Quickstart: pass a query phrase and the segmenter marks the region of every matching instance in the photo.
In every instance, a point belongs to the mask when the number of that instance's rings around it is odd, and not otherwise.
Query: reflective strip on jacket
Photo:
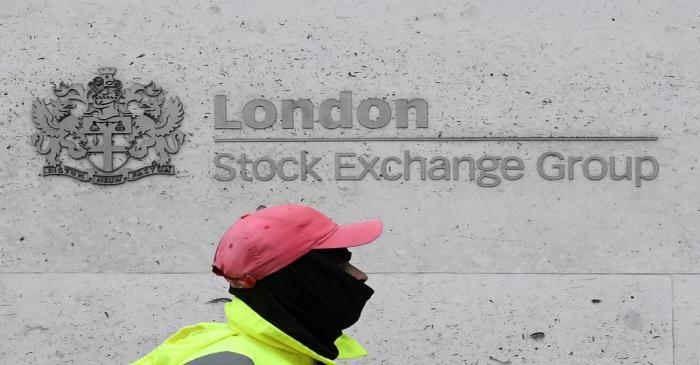
[[[241,364],[268,365],[312,365],[318,362],[331,365],[335,364],[334,360],[323,357],[279,329],[264,319],[241,300],[236,298],[224,306],[228,323],[200,323],[195,325],[184,327],[144,357],[131,364],[134,365],[194,365],[223,364],[222,359],[228,358],[232,359],[236,358],[245,359]],[[339,351],[338,360],[364,356],[368,353],[361,345],[349,336],[343,334],[334,342]]]

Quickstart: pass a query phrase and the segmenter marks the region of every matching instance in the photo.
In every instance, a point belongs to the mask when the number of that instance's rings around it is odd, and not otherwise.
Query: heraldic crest
[[[36,98],[32,106],[32,119],[38,131],[31,136],[31,142],[38,152],[47,157],[47,164],[43,169],[43,175],[62,175],[102,185],[114,185],[156,174],[175,175],[175,169],[170,163],[170,155],[177,153],[185,138],[184,132],[178,131],[184,116],[183,106],[178,97],[166,99],[162,90],[152,82],[147,85],[136,83],[125,89],[121,81],[114,78],[117,69],[109,67],[98,68],[98,75],[85,87],[81,84],[66,84],[62,82],[52,90],[55,98],[47,101]],[[130,160],[136,160],[142,164],[134,168],[126,167]]]

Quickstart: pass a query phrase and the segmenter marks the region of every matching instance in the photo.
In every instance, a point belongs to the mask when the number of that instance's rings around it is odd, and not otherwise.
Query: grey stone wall
[[[50,2],[5,0],[0,7],[0,364],[125,364],[139,358],[183,325],[224,319],[222,304],[214,299],[227,296],[225,283],[209,273],[213,250],[222,233],[237,217],[261,204],[302,203],[312,205],[342,223],[379,216],[386,224],[385,234],[374,244],[353,250],[357,266],[366,270],[376,291],[360,321],[351,331],[371,354],[355,364],[700,364],[700,186],[699,87],[700,3],[693,1],[354,1],[242,2],[238,1]],[[118,186],[99,186],[66,178],[40,176],[44,160],[30,143],[32,99],[49,97],[53,82],[87,83],[101,66],[114,66],[124,83],[153,81],[185,103],[185,145],[173,158],[177,176],[153,176]],[[282,130],[279,124],[269,130],[214,131],[212,96],[226,94],[230,118],[237,118],[247,100],[264,97],[278,106],[282,99],[308,98],[316,103],[351,89],[355,105],[365,98],[424,98],[430,103],[430,128],[398,130],[392,124],[380,130]],[[365,157],[399,155],[405,150],[426,156],[519,156],[527,166],[524,178],[487,189],[465,180],[335,181],[331,164],[335,152],[352,152]],[[546,181],[535,173],[536,158],[549,150],[568,156],[653,156],[660,162],[659,176],[637,188],[632,180],[589,180],[578,175],[574,180]],[[216,181],[215,153],[247,154],[252,157],[298,156],[301,150],[322,157],[323,181]],[[395,136],[658,136],[656,142],[586,142],[214,143],[213,137],[390,137]]]

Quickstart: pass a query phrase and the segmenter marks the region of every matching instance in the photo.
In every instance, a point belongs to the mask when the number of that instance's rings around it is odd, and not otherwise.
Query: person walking
[[[382,220],[370,220],[353,224],[339,225],[317,210],[303,205],[278,205],[244,215],[225,231],[216,250],[212,266],[213,273],[227,280],[233,299],[224,306],[228,323],[201,323],[183,328],[133,365],[296,365],[335,364],[334,360],[355,358],[367,355],[366,349],[342,331],[358,321],[365,304],[375,291],[366,284],[367,275],[350,263],[351,253],[348,248],[370,243],[379,237],[383,229]]]

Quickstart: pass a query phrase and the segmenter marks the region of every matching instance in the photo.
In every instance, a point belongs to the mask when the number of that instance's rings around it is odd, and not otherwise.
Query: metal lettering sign
[[[324,180],[349,181],[376,180],[391,181],[412,179],[475,182],[478,187],[495,188],[505,181],[518,181],[530,173],[548,181],[583,179],[596,182],[607,178],[612,181],[628,180],[640,188],[644,182],[655,180],[659,174],[660,164],[653,156],[566,156],[556,151],[543,151],[528,174],[527,162],[520,157],[486,153],[480,156],[462,155],[449,156],[441,155],[424,156],[409,150],[397,151],[395,155],[365,157],[351,151],[335,151],[332,159],[328,156],[315,157],[305,150],[299,151],[298,158],[293,156],[259,156],[246,152],[240,153],[241,146],[252,143],[288,143],[294,145],[313,143],[331,143],[336,145],[367,142],[396,143],[416,142],[427,143],[515,142],[563,142],[567,143],[628,142],[641,143],[658,141],[656,136],[617,136],[611,135],[571,136],[441,136],[405,136],[397,135],[347,137],[342,135],[318,137],[313,136],[314,128],[320,126],[328,134],[337,128],[378,129],[388,127],[394,117],[396,131],[409,128],[428,129],[429,103],[424,98],[396,99],[392,110],[390,102],[377,98],[368,98],[360,101],[357,108],[353,108],[353,92],[340,90],[338,99],[329,98],[321,102],[316,113],[314,103],[310,99],[280,100],[281,128],[276,129],[287,136],[259,137],[245,137],[235,134],[242,129],[274,129],[278,119],[278,109],[273,102],[265,99],[253,99],[243,106],[241,116],[231,120],[227,114],[227,96],[215,94],[213,106],[213,126],[215,130],[235,132],[214,137],[215,143],[236,143],[237,149],[214,154],[213,162],[215,168],[213,178],[223,182],[239,179],[247,182],[262,181]],[[298,127],[305,131],[304,135],[284,133]],[[300,109],[300,124],[295,124],[295,112]],[[333,117],[332,109],[338,109],[337,118]],[[324,172],[321,165],[329,166]],[[370,110],[375,109],[373,118]]]
[[[60,175],[100,185],[114,185],[136,180],[151,175],[175,175],[175,169],[170,163],[170,155],[178,152],[185,139],[184,133],[177,130],[183,121],[184,109],[178,97],[171,98],[166,102],[164,92],[152,82],[147,85],[136,83],[125,89],[121,81],[114,78],[116,68],[106,67],[98,69],[98,75],[85,87],[80,84],[68,85],[62,82],[53,91],[55,98],[47,101],[37,98],[32,104],[32,120],[38,131],[31,136],[31,142],[38,152],[47,158],[42,175]],[[142,166],[126,167],[130,160],[140,161]]]

